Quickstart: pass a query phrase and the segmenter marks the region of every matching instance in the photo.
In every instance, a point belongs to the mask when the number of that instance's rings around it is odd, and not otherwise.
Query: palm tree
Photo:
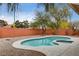
[[[15,24],[16,16],[15,18],[16,14],[17,9],[18,11],[18,5],[20,4],[16,3],[7,3],[8,11],[9,12],[13,12],[14,18],[14,26],[13,26],[15,29]]]
[[[45,12],[49,12],[52,7],[53,9],[55,4],[53,3],[41,3],[37,5],[39,6],[41,6],[39,5],[44,6],[45,10]]]
[[[2,6],[2,3],[0,3],[0,6]]]
[[[0,3],[0,7],[2,4],[3,3]]]

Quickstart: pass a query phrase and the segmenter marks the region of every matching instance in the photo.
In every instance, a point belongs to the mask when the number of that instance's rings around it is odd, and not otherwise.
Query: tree
[[[29,24],[27,20],[26,20],[22,22],[24,28],[28,28],[29,26]]]
[[[37,12],[35,20],[32,24],[31,22],[31,26],[33,27],[42,29],[42,34],[45,34],[47,26],[48,27],[50,27],[55,28],[53,24],[55,23],[51,22],[50,18],[49,17],[46,13],[42,12]]]
[[[31,23],[30,22],[30,27],[35,28],[33,29],[38,28],[40,27],[38,25],[40,24],[36,21],[35,21]]]
[[[20,28],[21,26],[21,24],[18,19],[15,23],[15,27]]]
[[[0,27],[2,27],[8,25],[8,23],[6,21],[2,20],[0,20]]]
[[[69,29],[70,25],[68,21],[66,20],[60,20],[59,23],[59,28],[64,29]]]
[[[15,29],[15,22],[16,16],[15,18],[16,14],[16,10],[18,9],[18,5],[20,4],[17,3],[7,3],[8,11],[9,12],[13,12],[14,16],[14,26],[13,26]]]
[[[74,30],[79,30],[79,21],[74,21],[72,24],[73,31]]]
[[[28,28],[29,26],[29,24],[27,20],[22,22],[21,23],[18,19],[15,23],[16,28]]]
[[[50,12],[51,15],[53,15],[51,16],[55,18],[57,24],[57,28],[59,28],[60,19],[61,20],[68,20],[69,19],[71,14],[70,13],[69,9],[66,7],[59,9],[56,7],[53,8],[55,9],[51,9]]]
[[[47,15],[48,13],[50,18],[52,16],[53,19],[54,17],[57,23],[57,26],[55,27],[58,27],[59,21],[63,19],[66,19],[71,18],[71,14],[69,10],[69,8],[67,4],[60,4],[48,3],[41,3],[43,4],[38,4],[44,6],[45,8],[45,12],[47,12]]]

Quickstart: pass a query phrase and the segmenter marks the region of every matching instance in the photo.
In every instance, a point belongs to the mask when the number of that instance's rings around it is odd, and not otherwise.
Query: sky
[[[35,17],[35,14],[37,10],[44,11],[44,7],[40,7],[39,9],[36,3],[22,3],[24,4],[19,4],[19,8],[17,13],[16,11],[16,20],[22,21],[25,20],[29,20],[27,21],[32,22]],[[9,13],[8,13],[6,4],[2,4],[4,5],[0,6],[0,19],[2,19],[6,21],[10,24],[12,24],[14,22],[13,18],[13,14]],[[79,15],[71,8],[72,15],[71,20],[72,21],[79,21]]]

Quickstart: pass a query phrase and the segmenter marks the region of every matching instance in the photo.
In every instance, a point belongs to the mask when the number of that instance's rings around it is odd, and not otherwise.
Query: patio
[[[37,37],[37,36],[23,36],[23,37],[2,38],[0,39],[0,54],[1,56],[19,56],[20,55],[20,56],[45,56],[47,54],[40,52],[39,51],[29,50],[28,49],[16,49],[16,48],[12,47],[12,44],[13,42],[21,39],[24,39],[25,38]],[[51,50],[51,53],[50,53],[51,55],[50,56],[54,56],[54,55],[57,56],[58,55],[58,56],[63,56],[64,55],[64,56],[79,56],[79,53],[78,52],[79,52],[79,47],[78,46],[79,45],[79,40],[77,38],[72,46],[67,46],[66,45],[65,46],[63,45],[64,46],[61,45],[57,47],[55,46],[55,47],[53,47],[53,49],[49,49],[49,52]],[[40,36],[38,35],[39,38]],[[46,49],[44,49],[45,51]],[[78,37],[77,37],[78,38]]]
[[[42,53],[37,51],[29,50],[19,49],[15,49],[17,48],[12,47],[12,43],[17,40],[19,39],[26,38],[24,37],[16,37],[14,38],[0,38],[0,56],[44,56],[46,55]],[[10,39],[10,40],[9,41],[9,39]]]

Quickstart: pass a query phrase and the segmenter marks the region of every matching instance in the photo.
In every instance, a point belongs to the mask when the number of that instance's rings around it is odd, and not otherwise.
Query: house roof
[[[79,16],[79,4],[78,3],[76,4],[69,4],[69,5]]]

